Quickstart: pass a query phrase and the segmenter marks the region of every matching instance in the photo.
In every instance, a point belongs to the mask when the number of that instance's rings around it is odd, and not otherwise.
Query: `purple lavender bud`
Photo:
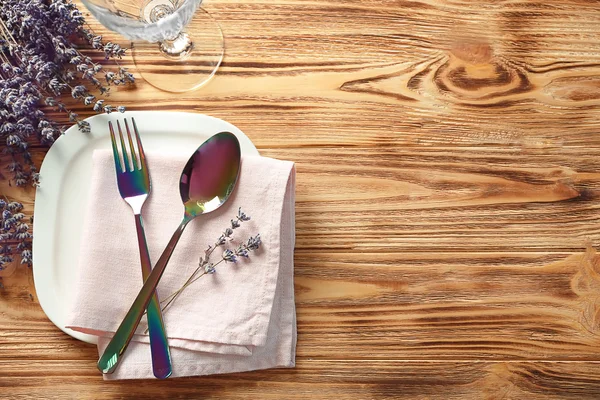
[[[10,134],[12,135],[10,135],[7,136],[6,142],[8,146],[16,146],[20,144],[21,143],[21,139],[19,136]]]
[[[87,133],[86,134],[91,132],[91,130],[89,122],[85,121],[77,121],[77,125],[79,130],[83,133]]]
[[[52,128],[46,127],[41,130],[41,135],[43,140],[48,140],[53,141],[54,137],[54,131]]]
[[[104,100],[98,100],[95,104],[93,108],[94,111],[98,112],[102,111],[103,107]]]
[[[222,259],[227,262],[233,262],[233,263],[237,262],[237,258],[233,252],[229,249],[226,249],[223,253],[222,255]]]
[[[65,88],[66,90],[67,85],[62,83],[56,78],[52,78],[48,83],[48,87],[56,94],[59,95]]]
[[[71,22],[77,25],[82,25],[85,21],[79,10],[75,9],[71,11]]]
[[[74,57],[78,55],[78,51],[73,48],[66,48],[64,52],[66,56],[70,57]]]
[[[27,250],[22,251],[21,256],[21,264],[31,264],[32,262],[32,255],[31,250],[25,249]]]
[[[6,134],[14,131],[15,129],[15,125],[12,123],[8,122],[4,122],[0,128],[0,133]]]
[[[43,128],[47,128],[51,127],[51,123],[49,121],[45,120],[41,120],[38,124],[38,128],[43,129]]]
[[[109,42],[105,44],[103,50],[105,54],[105,58],[108,59],[109,59],[112,54],[113,49],[113,45],[112,42]]]
[[[72,89],[71,94],[73,98],[77,98],[81,97],[85,94],[87,90],[86,90],[85,86],[81,85],[77,85],[79,86],[76,86]]]
[[[84,103],[86,106],[92,104],[94,102],[95,98],[95,96],[91,95],[85,96]]]
[[[96,36],[94,36],[91,41],[91,44],[93,48],[98,50],[102,48],[102,36],[98,35]]]
[[[31,124],[22,124],[21,129],[22,132],[27,136],[31,135],[36,132],[35,131],[34,126]]]
[[[244,245],[240,244],[236,249],[235,251],[235,255],[239,257],[245,257],[245,258],[249,257],[249,255],[248,251]]]
[[[125,51],[125,49],[122,49],[120,45],[118,44],[114,44],[112,48],[112,55],[120,59],[124,55]]]
[[[238,220],[243,221],[249,221],[251,218],[242,211],[241,207],[240,206],[238,210],[238,214],[237,216]]]
[[[20,221],[26,216],[22,213],[18,212],[18,213],[13,214],[13,219],[14,217],[15,221]]]
[[[260,246],[262,242],[261,239],[260,234],[258,234],[254,237],[250,237],[247,242],[246,246],[248,250],[257,250]]]
[[[4,230],[8,231],[9,230],[15,225],[17,221],[13,218],[5,218],[2,225]]]
[[[204,265],[204,270],[206,274],[213,274],[217,271],[212,263],[209,263]]]
[[[133,83],[135,82],[135,78],[133,74],[125,71],[124,76],[125,81],[130,82],[128,83]]]

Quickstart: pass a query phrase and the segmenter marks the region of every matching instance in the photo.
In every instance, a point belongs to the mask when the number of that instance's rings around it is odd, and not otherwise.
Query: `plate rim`
[[[222,125],[223,129],[234,133],[240,142],[243,155],[259,155],[258,151],[250,139],[236,126],[219,118],[204,114],[175,111],[127,111],[123,113],[100,114],[89,117],[84,120],[90,123],[91,129],[90,134],[84,134],[74,125],[58,138],[45,155],[39,171],[41,185],[36,190],[34,202],[32,252],[33,281],[40,307],[53,324],[70,336],[82,341],[93,344],[97,343],[97,336],[80,333],[66,328],[61,314],[53,306],[58,302],[50,298],[56,294],[55,272],[56,268],[55,252],[56,240],[47,240],[53,238],[57,216],[57,212],[45,213],[46,209],[57,210],[60,184],[64,177],[69,165],[80,149],[90,145],[98,148],[99,139],[109,136],[108,130],[94,129],[99,124],[127,117],[135,117],[138,126],[147,124],[150,118],[169,124],[168,129],[179,130],[189,122],[200,125],[209,122]],[[44,180],[51,183],[44,187]]]

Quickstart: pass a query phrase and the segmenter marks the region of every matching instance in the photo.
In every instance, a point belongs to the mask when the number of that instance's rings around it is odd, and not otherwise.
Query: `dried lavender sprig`
[[[0,60],[3,64],[10,65],[11,69],[0,72],[0,88],[12,85],[11,80],[19,80],[12,89],[18,89],[24,83],[34,87],[25,93],[10,93],[10,102],[0,101],[0,119],[15,125],[26,115],[30,120],[24,125],[27,131],[19,130],[8,132],[10,126],[5,128],[5,132],[0,137],[8,142],[5,151],[11,155],[13,164],[25,164],[12,170],[14,183],[22,185],[35,178],[37,174],[29,153],[27,139],[31,133],[37,133],[43,143],[51,144],[57,135],[64,132],[64,127],[59,128],[56,124],[48,120],[40,109],[40,104],[44,102],[68,113],[70,118],[84,132],[89,131],[89,123],[82,121],[61,102],[53,98],[62,94],[69,90],[73,96],[73,88],[79,86],[74,83],[77,78],[90,83],[102,93],[106,93],[110,89],[94,76],[101,71],[106,75],[106,71],[89,57],[83,55],[69,39],[75,35],[83,35],[85,20],[71,0],[27,0],[0,0]],[[134,80],[133,76],[120,66],[115,78],[107,81],[107,85],[128,83]],[[95,96],[78,88],[73,97],[81,100],[85,105],[94,106]],[[121,56],[125,50],[111,44],[115,56]],[[98,111],[104,111],[103,107],[93,107]],[[123,107],[116,107],[120,112]]]
[[[82,73],[82,78],[89,80],[93,85],[98,87],[103,94],[106,89],[101,84],[101,82],[94,77],[96,73],[102,71],[106,73],[99,64],[94,63],[90,57],[85,56],[71,43],[66,38],[76,34],[85,39],[96,49],[102,49],[99,45],[103,46],[101,36],[95,35],[83,27],[85,25],[89,26],[85,21],[82,15],[75,5],[68,0],[53,0],[47,8],[47,11],[38,13],[39,20],[48,24],[57,24],[55,31],[58,35],[54,35],[52,31],[41,32],[37,32],[35,28],[40,24],[31,25],[29,31],[36,33],[35,37],[29,37],[30,40],[39,40],[38,37],[44,38],[47,36],[49,40],[55,48],[57,57],[66,65],[71,64],[75,65],[78,72]],[[117,45],[111,44],[111,48],[114,47],[113,54],[121,58],[126,49],[122,49]],[[120,80],[119,82],[107,80],[108,83],[120,84],[124,84],[130,80]],[[39,9],[39,0],[35,0],[31,3],[37,3],[35,8]],[[22,19],[20,24],[25,25],[26,21]],[[128,77],[133,78],[130,73]]]
[[[95,79],[96,68],[89,68],[86,63],[92,63],[91,58],[83,56],[72,43],[71,43],[60,33],[61,21],[64,22],[59,15],[56,22],[49,20],[52,16],[49,10],[58,2],[54,1],[45,12],[37,12],[39,20],[32,23],[33,18],[14,16],[10,21],[9,25],[21,26],[16,36],[20,36],[20,43],[27,43],[22,47],[8,29],[6,29],[13,44],[13,52],[20,62],[42,87],[49,79],[58,77],[64,84],[55,87],[54,91],[58,94],[62,92],[61,88],[76,78],[74,72],[67,67],[71,64],[75,65],[75,71],[82,73],[82,78],[89,81],[104,93],[107,89],[102,86],[99,80]],[[72,19],[77,24],[81,24],[78,16],[82,19],[79,12],[72,4],[68,4],[73,10],[62,17]],[[40,25],[51,24],[58,23],[58,35],[50,29],[39,33],[36,28]],[[38,0],[32,0],[30,4],[34,3],[42,7],[46,5]],[[58,65],[64,66],[65,74],[59,74]],[[49,56],[48,49],[52,49],[51,56]],[[28,29],[23,29],[25,25],[29,25]],[[28,45],[35,42],[35,46]],[[47,53],[42,52],[42,47]],[[76,28],[72,27],[71,31]]]
[[[101,44],[101,38],[84,28],[85,20],[75,5],[69,0],[54,0],[48,5],[42,0],[31,0],[27,2],[21,2],[13,0],[1,0],[13,6],[7,13],[7,33],[13,43],[17,44],[15,36],[21,36],[23,43],[35,43],[34,48],[44,46],[53,50],[54,61],[64,66],[75,65],[75,70],[81,73],[83,79],[87,79],[103,93],[109,89],[102,86],[100,81],[93,76],[98,72],[103,70],[101,66],[93,62],[91,58],[82,55],[74,45],[66,39],[76,33],[80,36],[88,39],[95,49]],[[134,77],[119,65],[118,80],[108,79],[108,83],[122,84],[134,81]],[[49,65],[45,57],[40,57],[38,50],[33,57],[35,61],[33,65],[37,68]],[[67,68],[67,72],[61,77],[65,84],[75,79],[73,72]],[[114,44],[109,44],[115,49],[114,54],[121,57],[125,50]],[[15,49],[21,51],[22,55],[28,56],[27,49],[32,47],[28,46],[21,49],[17,45]],[[55,29],[46,29],[40,30],[38,26],[51,26]],[[11,34],[10,27],[15,31],[15,35]]]
[[[183,290],[205,275],[214,274],[218,265],[224,262],[236,263],[238,256],[249,257],[249,251],[257,250],[260,246],[262,242],[261,241],[260,234],[257,235],[248,239],[247,243],[239,246],[238,247],[235,252],[229,249],[226,249],[221,256],[220,260],[214,264],[209,262],[203,265],[203,271],[197,276],[190,280],[190,279],[179,289],[160,302],[161,304],[166,303],[162,308],[163,314]]]
[[[103,51],[106,60],[111,59],[114,61],[118,68],[118,73],[104,71],[106,81],[116,85],[130,83],[134,83],[135,81],[133,74],[129,73],[126,68],[123,68],[117,60],[121,60],[127,49],[122,48],[120,45],[110,42],[104,43],[101,35],[95,35],[87,22],[84,23],[89,29],[83,28],[80,31],[80,35],[88,41],[94,49]]]
[[[205,251],[204,257],[199,258],[198,266],[184,283],[181,288],[171,294],[161,301],[163,312],[167,309],[179,295],[182,291],[201,277],[208,274],[212,274],[216,272],[216,267],[223,262],[236,262],[238,257],[249,257],[249,252],[257,250],[260,246],[261,242],[260,234],[249,238],[246,242],[241,244],[233,251],[229,249],[224,250],[219,261],[213,264],[208,260],[216,248],[225,244],[227,239],[231,240],[233,230],[240,226],[241,222],[249,221],[251,218],[242,211],[241,206],[235,218],[231,220],[231,227],[226,228],[224,232],[213,245],[209,245]]]
[[[246,244],[242,244],[237,248],[235,252],[231,251],[230,249],[226,249],[223,253],[220,260],[215,263],[209,263],[205,264],[203,272],[183,286],[181,289],[182,290],[196,281],[203,276],[208,274],[212,274],[216,272],[216,267],[223,262],[227,262],[236,263],[238,256],[249,257],[249,251],[253,251],[257,250],[260,246],[262,242],[259,233],[257,235],[248,239]],[[168,305],[168,304],[163,307],[163,311]],[[243,255],[239,254],[243,252]]]
[[[231,237],[233,233],[233,229],[235,229],[240,226],[239,222],[249,221],[251,218],[244,213],[239,206],[238,211],[236,218],[231,220],[231,227],[226,228],[224,232],[217,240],[213,245],[209,245],[205,252],[204,258],[200,257],[199,260],[199,265],[184,284],[180,290],[172,295],[177,296],[184,287],[191,282],[200,271],[204,269],[206,272],[205,266],[208,262],[209,258],[216,248],[226,243],[227,239],[231,240]]]
[[[9,165],[9,171],[13,173],[13,180],[19,186],[25,184],[36,172],[31,155],[28,150],[27,138],[34,132],[38,132],[42,143],[53,140],[55,129],[54,125],[47,120],[42,112],[36,108],[41,96],[36,86],[14,73],[12,66],[4,63],[0,67],[0,87],[0,116],[4,121],[0,126],[0,137],[5,138],[6,142],[4,152],[11,155],[12,161]],[[25,170],[24,165],[28,166],[29,171]],[[43,130],[40,124],[46,124]]]

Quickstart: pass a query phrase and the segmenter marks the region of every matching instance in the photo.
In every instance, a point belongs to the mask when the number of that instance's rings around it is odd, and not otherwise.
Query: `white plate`
[[[191,154],[206,138],[223,131],[230,131],[239,138],[243,155],[258,155],[257,149],[246,135],[236,127],[220,119],[199,114],[172,112],[127,112],[98,115],[87,119],[91,126],[91,133],[86,135],[73,126],[52,146],[45,157],[40,170],[41,184],[36,192],[33,229],[33,268],[34,282],[40,305],[50,320],[67,334],[89,343],[96,343],[96,337],[75,332],[65,328],[66,313],[71,300],[78,262],[83,216],[87,201],[92,164],[91,155],[95,149],[111,149],[107,121],[135,117],[146,151],[157,150],[182,152]]]

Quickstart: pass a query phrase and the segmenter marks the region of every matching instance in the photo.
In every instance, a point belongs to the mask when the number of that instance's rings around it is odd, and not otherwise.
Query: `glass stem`
[[[193,43],[189,35],[184,32],[180,32],[174,39],[166,40],[159,42],[159,48],[161,52],[166,57],[172,59],[181,60],[186,58],[190,54],[193,49]]]

